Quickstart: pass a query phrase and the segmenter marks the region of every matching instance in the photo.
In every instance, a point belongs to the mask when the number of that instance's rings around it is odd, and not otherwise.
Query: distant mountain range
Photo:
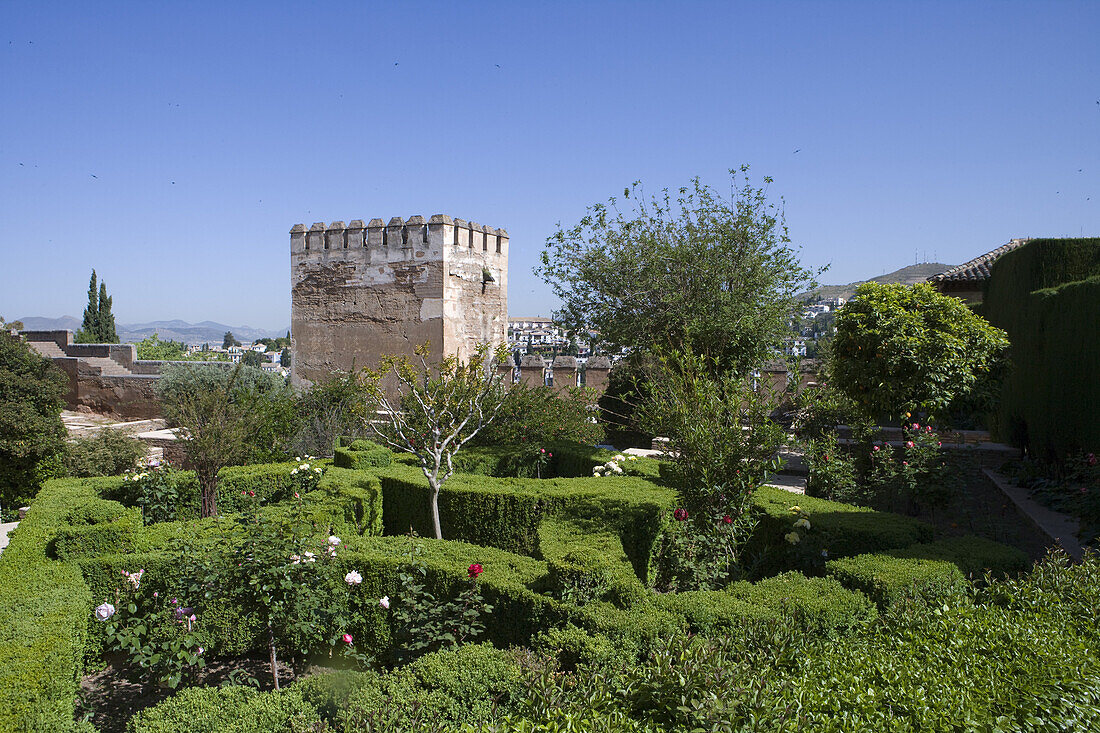
[[[206,343],[220,346],[226,331],[231,331],[236,339],[246,344],[261,338],[274,338],[285,336],[290,328],[273,331],[246,326],[232,326],[210,321],[205,321],[195,324],[178,319],[174,320],[132,324],[117,324],[116,327],[121,343],[136,343],[157,333],[160,339],[180,341],[190,345],[200,345]],[[75,333],[81,327],[81,320],[71,316],[63,316],[59,318],[31,317],[20,318],[27,330],[71,330]]]
[[[825,285],[814,290],[805,292],[795,296],[800,300],[805,300],[817,297],[826,300],[842,297],[848,300],[854,293],[856,288],[865,282],[898,283],[909,285],[924,281],[930,277],[950,269],[953,266],[941,263],[918,263],[887,274],[844,285]]]

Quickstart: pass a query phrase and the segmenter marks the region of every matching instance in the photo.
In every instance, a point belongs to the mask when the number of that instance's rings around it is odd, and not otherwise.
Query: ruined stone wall
[[[394,353],[408,354],[425,342],[431,343],[431,358],[438,359],[447,353],[466,357],[476,342],[502,343],[506,336],[507,233],[437,214],[427,221],[419,215],[405,221],[396,217],[384,226],[381,220],[323,223],[314,223],[308,230],[300,223],[291,229],[292,304],[292,378],[298,385],[323,379],[333,372],[375,365],[381,356]]]

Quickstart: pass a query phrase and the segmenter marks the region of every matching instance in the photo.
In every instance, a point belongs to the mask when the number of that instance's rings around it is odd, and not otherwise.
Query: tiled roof
[[[1030,239],[1011,239],[1007,244],[1006,244],[976,258],[941,273],[928,278],[928,282],[934,283],[950,281],[954,282],[963,281],[981,282],[988,279],[990,275],[990,269],[993,263],[1003,255],[1027,243]]]

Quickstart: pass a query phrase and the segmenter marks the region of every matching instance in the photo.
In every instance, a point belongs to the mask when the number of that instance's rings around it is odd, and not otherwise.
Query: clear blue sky
[[[652,191],[698,177],[726,186],[726,169],[748,162],[756,177],[772,176],[771,194],[783,197],[792,238],[809,265],[831,264],[826,283],[859,280],[927,258],[957,264],[1018,236],[1100,236],[1100,2],[877,2],[234,3],[6,2],[0,6],[0,316],[80,316],[92,267],[107,281],[120,322],[178,318],[280,329],[289,322],[289,228],[296,223],[445,213],[508,229],[511,235],[510,310],[513,315],[549,314],[556,303],[530,269],[555,223],[574,224],[588,205],[613,195],[638,178]]]

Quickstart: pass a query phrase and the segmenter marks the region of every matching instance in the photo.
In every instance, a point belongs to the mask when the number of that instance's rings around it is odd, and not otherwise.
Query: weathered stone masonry
[[[313,383],[338,370],[347,371],[374,364],[385,354],[411,354],[413,349],[428,341],[434,360],[451,353],[466,359],[478,342],[503,343],[507,332],[508,233],[502,230],[438,214],[425,221],[424,217],[392,218],[385,226],[381,220],[315,223],[308,230],[301,223],[291,228],[292,308],[292,375],[295,383]]]

